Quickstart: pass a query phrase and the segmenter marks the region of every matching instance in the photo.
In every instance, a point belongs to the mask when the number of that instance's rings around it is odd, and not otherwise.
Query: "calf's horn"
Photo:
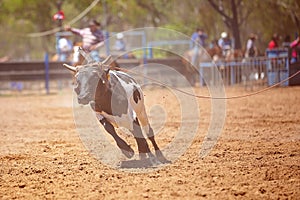
[[[103,62],[102,60],[102,64],[106,64],[111,58],[113,56],[109,55]]]
[[[77,70],[77,68],[73,66],[71,66],[67,64],[63,64],[64,67],[74,72],[78,71]]]

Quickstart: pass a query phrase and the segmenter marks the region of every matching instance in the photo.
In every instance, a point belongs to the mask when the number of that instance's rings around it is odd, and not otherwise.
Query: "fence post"
[[[143,64],[147,64],[147,47],[148,49],[147,44],[147,40],[146,35],[144,32],[142,35],[142,41],[143,55]]]
[[[143,32],[142,36],[142,40],[143,56],[143,71],[144,75],[145,75],[147,76],[148,72],[147,67],[146,63],[147,65],[147,51],[148,49],[147,44],[147,40],[145,32]],[[147,79],[144,77],[143,84],[147,84]]]
[[[59,47],[59,41],[61,37],[60,34],[60,32],[58,32],[55,34],[56,40],[56,52],[58,56],[58,60],[62,59],[61,58],[61,51]]]
[[[109,56],[110,54],[110,45],[109,32],[107,31],[105,31],[105,42],[106,40],[105,44],[106,50],[106,55]]]
[[[151,58],[149,59],[153,58],[153,53],[151,44],[150,43],[148,50],[149,50],[148,55],[149,53],[148,58]]]
[[[231,62],[231,64],[230,62],[231,66],[229,66],[231,71],[231,85],[233,85],[237,82],[236,81],[235,79],[236,79],[235,75],[236,77],[235,72],[236,65],[235,67],[236,61],[235,64]]]
[[[49,94],[49,56],[47,52],[46,52],[44,57],[45,73],[45,84],[46,94]]]

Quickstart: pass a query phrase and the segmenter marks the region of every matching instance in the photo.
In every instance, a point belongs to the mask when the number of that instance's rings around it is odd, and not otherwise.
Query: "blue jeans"
[[[61,53],[59,56],[59,61],[67,61],[68,55],[64,53]]]
[[[297,60],[297,58],[293,57],[291,59],[291,64],[296,62]]]
[[[100,55],[99,57],[99,52],[95,50],[94,50],[90,52],[90,55],[93,60],[93,61],[100,62],[101,60]]]

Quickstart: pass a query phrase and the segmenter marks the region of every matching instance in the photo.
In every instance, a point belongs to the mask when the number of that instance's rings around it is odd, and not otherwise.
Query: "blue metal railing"
[[[247,79],[255,73],[258,78],[256,79],[266,79],[269,86],[270,86],[285,79],[289,76],[289,61],[288,54],[287,50],[278,49],[280,50],[273,50],[266,53],[267,57],[259,57],[229,61],[207,62],[202,62],[199,64],[200,82],[200,87],[205,85],[203,78],[204,76],[208,76],[207,73],[210,73],[210,68],[217,67],[222,76],[223,79],[227,84],[232,85],[242,82],[242,77]],[[290,83],[286,82],[281,85],[286,86]],[[208,75],[212,77],[216,77],[213,73]],[[261,74],[265,74],[262,76]]]

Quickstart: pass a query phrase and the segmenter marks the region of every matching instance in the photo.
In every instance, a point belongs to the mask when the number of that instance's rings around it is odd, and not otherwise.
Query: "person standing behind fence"
[[[258,55],[258,51],[256,45],[255,46],[255,41],[257,38],[258,37],[254,34],[252,32],[249,36],[248,41],[247,39],[245,54],[244,56],[246,57],[244,58],[255,57]]]
[[[191,39],[191,46],[190,44],[191,50],[195,45],[195,43],[198,38],[199,35],[198,32],[200,29],[201,28],[197,28],[195,32],[192,34]]]
[[[126,51],[126,45],[124,40],[124,36],[123,33],[118,33],[116,36],[116,40],[114,48],[116,51]]]
[[[268,49],[272,49],[280,47],[279,46],[279,35],[276,33],[274,33],[271,40],[268,45]]]
[[[192,34],[191,39],[192,45],[190,46],[194,47],[195,46],[195,42],[196,43],[201,46],[204,47],[206,46],[205,40],[206,40],[208,36],[207,35],[203,30],[202,28],[197,28],[195,32]]]
[[[291,58],[292,56],[291,60],[291,63],[294,63],[298,61],[298,54],[300,47],[300,42],[299,35],[296,40],[295,40],[290,44],[291,50],[292,48],[292,53]]]
[[[204,48],[206,47],[206,40],[208,36],[207,35],[203,30],[204,29],[199,29],[198,34],[198,41],[200,45]]]
[[[118,55],[119,56],[121,56],[123,58],[129,58],[129,56],[126,52],[125,54],[126,50],[126,44],[124,40],[124,36],[123,33],[118,33],[116,36],[116,41],[114,45],[114,49]]]
[[[282,44],[282,47],[285,48],[290,48],[291,39],[290,35],[286,35]]]
[[[59,55],[59,61],[68,61],[69,58],[73,50],[73,46],[72,41],[68,39],[68,35],[66,35],[62,36],[58,41]]]
[[[227,56],[230,51],[232,47],[231,41],[226,32],[222,32],[221,34],[221,38],[218,40],[218,44],[221,49],[222,49],[222,53],[224,57],[228,57]]]
[[[65,28],[67,31],[71,31],[73,33],[81,36],[82,38],[83,45],[82,48],[86,51],[90,53],[90,55],[94,61],[98,62],[101,60],[99,55],[98,48],[104,45],[104,36],[102,32],[99,27],[100,27],[100,23],[99,23],[95,20],[91,20],[89,23],[89,27],[87,28],[82,29],[72,28],[70,26],[66,26]]]

